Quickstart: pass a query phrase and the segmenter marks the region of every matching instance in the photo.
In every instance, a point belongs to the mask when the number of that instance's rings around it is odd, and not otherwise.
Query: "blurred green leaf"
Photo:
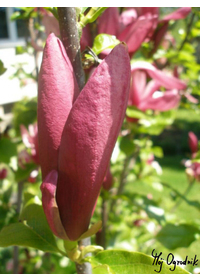
[[[1,162],[8,164],[10,163],[11,158],[17,155],[17,149],[16,144],[11,141],[10,139],[6,138],[1,138],[0,141],[0,162],[3,163]]]
[[[135,145],[133,141],[134,140],[132,140],[125,136],[126,137],[122,137],[120,143],[120,147],[121,151],[122,151],[128,156],[130,156],[134,151]]]
[[[27,128],[29,124],[33,124],[37,119],[37,98],[29,99],[26,98],[18,102],[16,102],[13,108],[13,120],[14,128],[15,128],[18,135],[21,135],[20,130],[20,125],[23,124],[24,124]]]
[[[160,231],[155,238],[167,248],[172,250],[177,248],[180,247],[188,247],[192,242],[196,240],[197,233],[198,234],[200,234],[200,230],[196,227],[188,224],[182,224],[178,225],[170,224],[166,224]]]
[[[96,36],[94,40],[92,49],[97,55],[101,53],[104,50],[109,48],[113,48],[121,42],[114,36],[106,34],[100,34]]]
[[[160,271],[160,265],[153,265],[154,259],[151,257],[142,253],[134,252],[130,252],[122,250],[106,250],[99,253],[94,257],[91,258],[92,265],[94,274],[124,274],[154,274],[159,273],[154,270]],[[163,261],[162,269],[160,273],[163,274],[188,274],[188,272],[180,267],[176,267],[175,271],[171,271],[170,268],[174,269],[174,265],[168,265]]]
[[[141,119],[145,119],[149,117],[145,114],[145,113],[141,111],[137,108],[134,106],[128,106],[126,110],[126,115],[131,118]]]

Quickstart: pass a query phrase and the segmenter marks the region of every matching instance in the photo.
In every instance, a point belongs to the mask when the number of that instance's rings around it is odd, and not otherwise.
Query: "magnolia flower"
[[[135,62],[131,67],[131,72],[132,80],[130,89],[129,100],[129,105],[134,105],[139,109],[144,111],[148,109],[156,110],[161,111],[166,111],[174,108],[178,106],[180,101],[181,96],[179,95],[178,90],[186,89],[186,84],[182,81],[177,78],[167,74],[164,72],[157,69],[151,64],[147,62],[142,61],[140,62]],[[167,90],[164,92],[159,91],[160,87],[165,87]],[[147,83],[147,78],[149,76],[153,79]]]
[[[98,33],[104,33],[116,36],[120,41],[123,41],[127,43],[129,53],[132,54],[137,51],[146,38],[152,31],[156,26],[157,20],[158,15],[153,15],[149,13],[138,17],[135,9],[131,9],[126,11],[124,11],[120,16],[118,7],[112,7],[105,10],[103,14],[99,17],[98,22]],[[108,54],[110,50],[106,50],[104,53]]]
[[[47,40],[39,77],[38,104],[38,117],[39,151],[42,173],[43,182],[41,186],[43,208],[47,218],[50,227],[54,234],[61,238],[75,240],[79,239],[82,234],[87,231],[92,213],[101,188],[102,183],[109,164],[110,158],[124,117],[128,99],[130,80],[130,61],[126,47],[122,44],[117,45],[113,50],[94,71],[87,83],[80,93],[71,64],[62,43],[54,34],[50,34]]]
[[[98,33],[104,33],[116,36],[119,40],[127,43],[128,48],[130,55],[137,51],[143,42],[150,40],[154,42],[154,47],[153,52],[155,52],[158,46],[162,40],[167,31],[169,22],[171,20],[177,20],[185,18],[191,11],[191,7],[185,7],[178,9],[172,13],[163,17],[162,19],[159,19],[159,8],[154,7],[129,8],[120,14],[118,7],[111,7],[106,9],[103,14],[99,17],[98,22]],[[104,54],[108,54],[110,50],[109,49],[103,52]]]

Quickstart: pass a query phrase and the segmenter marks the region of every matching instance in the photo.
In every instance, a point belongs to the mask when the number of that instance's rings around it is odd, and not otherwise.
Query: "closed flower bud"
[[[99,194],[104,177],[106,173],[114,146],[123,121],[128,100],[130,80],[130,62],[128,53],[126,47],[122,44],[117,45],[112,51],[95,70],[89,79],[83,90],[79,93],[78,88],[72,67],[61,41],[52,34],[48,37],[43,56],[43,60],[39,77],[38,110],[38,121],[39,153],[41,165],[43,182],[41,186],[43,206],[48,222],[54,234],[63,239],[77,240],[83,233],[87,231],[95,204]]]

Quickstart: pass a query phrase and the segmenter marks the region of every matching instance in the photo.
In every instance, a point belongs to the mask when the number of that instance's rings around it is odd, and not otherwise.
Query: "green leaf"
[[[93,274],[114,274],[114,273],[110,268],[108,265],[102,265],[94,267],[92,271],[93,271]]]
[[[0,59],[0,75],[4,74],[6,72],[7,68],[5,68],[3,63]]]
[[[158,146],[155,146],[151,148],[151,150],[156,157],[161,158],[163,157],[163,152],[162,148]]]
[[[26,225],[22,223],[13,223],[15,224],[11,224],[8,226],[4,227],[0,233],[0,247],[7,247],[15,245],[20,246],[28,247],[32,247],[46,252],[55,252],[55,250],[53,246],[47,242],[40,236],[29,227]]]
[[[92,264],[93,269],[93,273],[99,274],[103,273],[104,274],[108,273],[115,274],[154,274],[159,273],[154,270],[160,271],[160,265],[153,265],[154,260],[155,259],[151,257],[142,253],[134,252],[130,252],[123,250],[106,250],[102,252],[99,252],[96,256],[91,258],[90,260]],[[174,265],[167,265],[167,263],[163,262],[160,274],[173,274],[171,273],[180,274],[187,274],[188,272],[180,267],[176,267],[175,271],[171,271],[170,268],[174,269]]]
[[[107,8],[108,7],[91,7],[88,13],[84,16],[82,16],[80,22],[79,22],[82,27],[86,26],[86,24],[94,22]]]
[[[14,245],[27,247],[31,247],[47,252],[59,252],[63,254],[58,248],[54,237],[48,225],[42,206],[37,203],[40,203],[39,199],[34,198],[29,201],[25,206],[20,216],[20,220],[24,222],[22,222],[11,224],[8,226],[4,227],[0,233],[0,247],[6,247]]]
[[[0,141],[0,162],[3,163],[1,162],[9,164],[11,159],[11,157],[15,156],[17,155],[17,151],[16,144],[12,142],[11,141],[10,139],[6,138],[1,138]]]
[[[173,224],[166,224],[161,230],[156,237],[157,240],[161,243],[167,248],[172,250],[177,248],[180,247],[188,247],[191,243],[197,239],[198,234],[200,234],[200,230],[196,227],[188,224],[175,225]]]
[[[106,34],[100,34],[95,37],[92,49],[97,55],[99,54],[104,50],[109,48],[113,48],[121,42],[114,36]]]
[[[27,48],[23,46],[17,46],[15,49],[15,54],[17,55],[22,54],[27,52]]]
[[[127,107],[126,111],[126,115],[131,118],[141,119],[145,119],[149,117],[143,112],[138,109],[134,106],[130,106],[128,107]]]

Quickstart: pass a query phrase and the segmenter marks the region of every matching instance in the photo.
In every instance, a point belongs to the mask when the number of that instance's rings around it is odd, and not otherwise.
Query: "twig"
[[[76,269],[78,274],[92,274],[91,264],[87,262],[84,262],[86,263],[80,264],[76,263]],[[91,245],[91,238],[89,237],[87,238],[86,238],[80,241],[79,243],[79,247]],[[90,253],[86,255],[86,257],[91,255]]]
[[[122,172],[120,178],[119,186],[117,192],[116,196],[117,194],[117,196],[121,194],[122,194],[124,187],[126,179],[127,173],[127,169],[130,159],[130,157],[126,157],[124,161]],[[113,200],[110,207],[110,212],[112,212],[115,204],[116,202],[116,200]]]
[[[195,180],[194,178],[189,184],[186,190],[182,196],[183,197],[185,198],[189,192],[192,188],[194,184]],[[172,212],[174,212],[179,205],[180,205],[183,200],[181,199],[180,198],[172,209]]]
[[[85,75],[82,66],[81,55],[80,46],[80,42],[79,38],[77,25],[76,20],[76,11],[74,7],[58,7],[58,11],[59,23],[61,37],[62,41],[73,67],[74,71],[80,90],[84,87],[85,81]]]

